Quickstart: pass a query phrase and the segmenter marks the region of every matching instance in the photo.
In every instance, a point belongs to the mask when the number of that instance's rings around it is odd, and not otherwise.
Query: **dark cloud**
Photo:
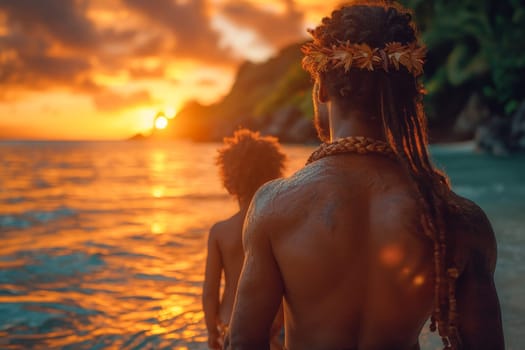
[[[97,42],[97,36],[94,24],[88,20],[85,14],[86,10],[86,1],[64,0],[47,0],[43,1],[25,0],[2,0],[0,3],[0,9],[8,14],[7,18],[8,24],[21,27],[26,32],[43,35],[48,35],[64,45],[75,48],[92,48]]]
[[[260,8],[247,1],[235,0],[224,5],[221,12],[231,21],[238,26],[254,30],[259,36],[269,44],[279,48],[289,44],[298,40],[304,36],[303,23],[303,13],[297,10],[293,0],[281,0],[286,9],[283,14],[268,11]]]
[[[143,42],[135,46],[133,51],[133,55],[141,57],[156,56],[169,50],[169,46],[166,42],[166,38],[159,35],[150,37]]]
[[[223,49],[219,48],[218,44],[220,39],[219,33],[212,29],[205,0],[193,0],[182,3],[178,3],[171,0],[122,0],[126,5],[148,19],[152,25],[157,24],[169,30],[174,37],[175,41],[174,53],[176,57],[199,59],[203,61],[222,62],[232,62],[232,57],[230,52]],[[157,38],[153,40],[150,44],[156,48],[162,44]],[[143,53],[149,51],[142,49]]]
[[[0,83],[11,88],[32,89],[66,88],[91,94],[105,90],[92,81],[96,73],[112,74],[128,68],[130,79],[164,78],[165,66],[154,69],[136,68],[138,59],[149,57],[156,57],[167,63],[182,58],[196,59],[210,63],[233,63],[228,52],[218,48],[219,34],[211,28],[205,0],[194,0],[178,3],[173,0],[122,0],[111,5],[101,1],[98,6],[102,10],[129,9],[145,20],[138,26],[136,21],[130,21],[130,25],[100,28],[88,15],[90,0],[0,0],[0,19],[7,30],[5,34],[0,36]],[[12,98],[15,94],[0,91],[0,99]]]
[[[130,43],[135,42],[140,33],[138,30],[129,29],[125,30],[117,30],[113,28],[109,28],[100,32],[99,36],[99,40],[101,40],[105,43],[109,44],[114,43],[121,43],[119,42]]]
[[[3,49],[4,54],[0,64],[0,83],[11,86],[38,89],[47,87],[50,83],[70,86],[74,88],[75,86],[80,90],[88,89],[93,90],[97,89],[94,83],[86,83],[87,78],[81,76],[88,75],[92,67],[89,60],[82,56],[53,56],[48,54],[49,43],[40,39],[32,39],[26,36],[14,34],[10,36],[0,37],[0,45]]]
[[[93,68],[88,52],[95,52],[98,40],[95,25],[86,18],[86,10],[84,2],[69,0],[49,0],[43,1],[21,0],[1,0],[0,5],[0,13],[4,14],[7,33],[0,37],[0,51],[2,55],[0,62],[0,83],[14,90],[37,89],[46,89],[50,87],[65,87],[75,91],[92,93],[101,90],[90,78]],[[8,94],[0,94],[0,100],[16,95],[12,91]]]
[[[154,101],[151,96],[149,92],[145,90],[142,90],[126,95],[119,94],[111,91],[106,91],[95,95],[93,100],[95,105],[98,110],[103,111],[115,111],[136,106],[147,105],[152,104]]]
[[[31,76],[36,75],[43,79],[56,80],[68,83],[72,82],[71,79],[83,72],[87,72],[91,66],[87,61],[79,57],[56,57],[46,56],[30,55],[28,56],[21,56],[20,60],[23,64],[25,68],[24,73],[19,75],[23,79],[22,81],[27,83],[28,80]],[[26,77],[24,78],[25,73]]]

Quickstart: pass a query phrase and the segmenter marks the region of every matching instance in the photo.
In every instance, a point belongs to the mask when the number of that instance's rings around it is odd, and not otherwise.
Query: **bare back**
[[[229,323],[239,276],[241,271],[244,256],[241,237],[242,233],[242,226],[244,218],[244,213],[238,213],[228,219],[217,224],[212,230],[211,234],[216,235],[216,240],[219,248],[224,274],[224,287],[220,305],[219,314],[221,321],[225,324]]]
[[[208,245],[206,263],[205,279],[203,285],[203,308],[205,315],[205,321],[209,333],[216,334],[218,325],[228,325],[232,311],[237,285],[243,262],[244,256],[241,237],[242,233],[242,226],[244,218],[244,212],[239,212],[230,218],[217,223],[211,228],[208,240]],[[224,287],[222,296],[219,296],[221,285],[221,278],[224,272]]]
[[[385,348],[385,343],[391,348],[407,349],[417,345],[419,331],[430,314],[432,306],[432,246],[419,227],[420,213],[412,184],[406,180],[407,176],[395,162],[381,157],[340,156],[323,159],[302,170],[293,177],[281,183],[283,195],[279,199],[279,206],[288,207],[286,214],[279,218],[279,228],[273,232],[271,239],[276,260],[283,275],[288,349],[330,349]],[[301,198],[294,198],[295,189],[300,189]]]

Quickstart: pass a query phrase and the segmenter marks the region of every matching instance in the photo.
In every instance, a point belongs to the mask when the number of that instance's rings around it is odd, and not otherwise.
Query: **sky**
[[[247,60],[258,62],[268,59],[284,46],[307,39],[306,28],[313,27],[338,4],[339,0],[63,0],[0,0],[0,139],[110,140],[127,138],[137,133],[148,133],[152,128],[156,114],[162,112],[171,118],[190,99],[205,104],[213,103],[228,93],[240,64]]]

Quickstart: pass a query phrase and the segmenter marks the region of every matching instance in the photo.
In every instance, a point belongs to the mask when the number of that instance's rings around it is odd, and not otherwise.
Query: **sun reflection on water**
[[[166,161],[167,157],[165,152],[163,151],[154,151],[152,155],[151,168],[154,174],[161,174],[165,172],[166,168]]]
[[[157,185],[152,188],[152,196],[156,198],[161,198],[164,196],[165,192],[165,186],[161,185]]]
[[[155,234],[161,234],[165,233],[167,224],[163,222],[153,222],[151,225],[151,232]]]

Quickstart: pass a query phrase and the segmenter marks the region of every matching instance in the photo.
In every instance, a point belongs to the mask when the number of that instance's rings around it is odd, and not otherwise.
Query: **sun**
[[[168,117],[167,119],[164,115],[160,115],[155,118],[154,125],[155,129],[161,130],[165,129],[168,125]]]

